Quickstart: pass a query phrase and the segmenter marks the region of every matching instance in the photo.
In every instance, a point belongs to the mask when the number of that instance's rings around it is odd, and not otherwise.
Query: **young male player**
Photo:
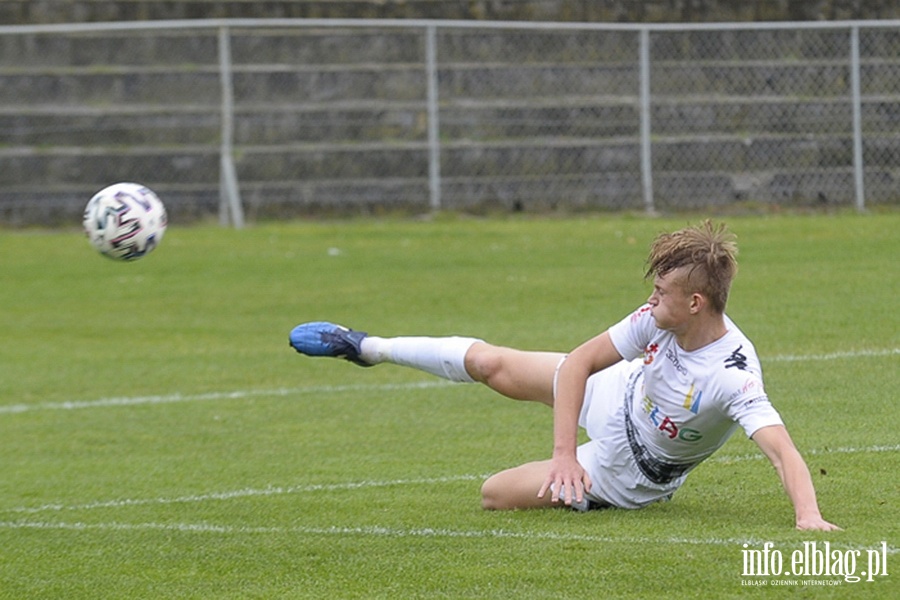
[[[482,506],[487,509],[516,509],[567,505],[580,510],[610,506],[635,509],[669,497],[683,484],[688,473],[725,443],[733,431],[741,427],[773,464],[793,505],[797,529],[833,530],[839,528],[821,518],[810,473],[764,390],[760,364],[753,344],[724,313],[730,286],[737,269],[736,243],[725,227],[708,222],[657,237],[651,247],[646,278],[653,278],[653,291],[646,303],[621,321],[569,353],[531,352],[491,345],[475,338],[396,337],[381,338],[326,322],[301,323],[290,333],[290,344],[305,355],[341,357],[363,366],[387,362],[416,368],[453,381],[482,383],[512,399],[542,402],[554,410],[554,449],[551,459],[529,463],[492,475],[482,486]],[[590,442],[577,444],[578,426],[585,428]]]

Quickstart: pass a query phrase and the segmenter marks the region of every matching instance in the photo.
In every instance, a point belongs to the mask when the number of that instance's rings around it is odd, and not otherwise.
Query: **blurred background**
[[[175,223],[217,218],[225,224],[321,215],[424,214],[445,210],[482,214],[521,212],[732,210],[840,207],[862,209],[900,203],[900,19],[900,8],[887,1],[582,1],[267,1],[31,0],[0,2],[0,216],[2,225],[77,225],[89,196],[112,182],[137,181],[157,191]]]

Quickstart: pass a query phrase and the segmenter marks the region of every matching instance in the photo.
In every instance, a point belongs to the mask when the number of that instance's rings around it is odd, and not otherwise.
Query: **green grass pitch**
[[[484,512],[478,502],[483,476],[550,453],[551,414],[545,407],[508,401],[481,387],[449,384],[417,372],[387,365],[365,370],[342,361],[301,357],[288,348],[287,333],[298,322],[325,319],[383,335],[470,335],[528,349],[568,350],[630,312],[650,294],[641,272],[652,236],[697,220],[687,217],[657,219],[629,216],[504,219],[439,218],[428,223],[396,220],[260,224],[240,232],[211,226],[171,227],[157,251],[134,264],[115,263],[96,254],[78,231],[0,231],[0,598],[148,599],[171,598],[720,598],[782,594],[795,598],[896,598],[900,592],[900,452],[899,212],[877,214],[743,216],[726,219],[740,239],[740,269],[727,311],[758,346],[770,395],[811,468],[824,516],[846,530],[828,534],[794,531],[792,509],[772,469],[740,432],[694,473],[673,501],[636,512],[613,510],[582,514],[563,511]],[[792,553],[813,542],[844,557],[859,556],[856,572],[864,570],[871,551],[880,549],[885,563],[873,581],[845,582],[843,577],[744,576],[746,550],[762,550],[768,541],[789,570]]]

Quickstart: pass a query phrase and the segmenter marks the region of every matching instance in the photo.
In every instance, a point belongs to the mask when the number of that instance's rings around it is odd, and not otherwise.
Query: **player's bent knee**
[[[496,473],[484,482],[481,489],[482,503],[482,508],[486,510],[512,510],[536,508],[546,506],[545,502],[537,497],[536,487],[533,491],[530,486],[522,486],[516,475],[516,469]]]
[[[482,383],[487,383],[497,374],[502,370],[502,361],[497,347],[486,343],[474,343],[465,356],[465,364],[466,370],[471,377],[475,380]]]
[[[481,494],[482,500],[481,505],[484,510],[508,510],[512,508],[504,498],[503,487],[498,481],[497,474],[484,481],[481,490]]]

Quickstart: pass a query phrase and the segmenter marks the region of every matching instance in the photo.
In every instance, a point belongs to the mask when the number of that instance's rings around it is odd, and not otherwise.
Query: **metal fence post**
[[[645,210],[651,214],[655,212],[653,185],[653,178],[651,152],[651,133],[650,72],[649,32],[648,28],[641,28],[640,33],[639,55],[640,65],[640,130],[641,168],[643,195]]]
[[[427,94],[428,132],[430,205],[432,211],[438,211],[441,207],[440,145],[439,134],[439,126],[437,66],[436,47],[436,27],[429,24],[426,28],[426,60]]]
[[[862,132],[860,67],[859,42],[859,26],[854,24],[851,28],[851,77],[853,116],[853,145],[854,155],[853,162],[855,189],[855,196],[856,207],[859,212],[865,210],[864,167]]]
[[[244,216],[237,177],[233,159],[233,121],[234,117],[233,100],[232,68],[230,46],[230,33],[228,27],[219,27],[219,45],[220,75],[222,94],[221,119],[220,176],[220,205],[219,209],[220,223],[224,225],[233,224],[235,228],[244,228]]]

